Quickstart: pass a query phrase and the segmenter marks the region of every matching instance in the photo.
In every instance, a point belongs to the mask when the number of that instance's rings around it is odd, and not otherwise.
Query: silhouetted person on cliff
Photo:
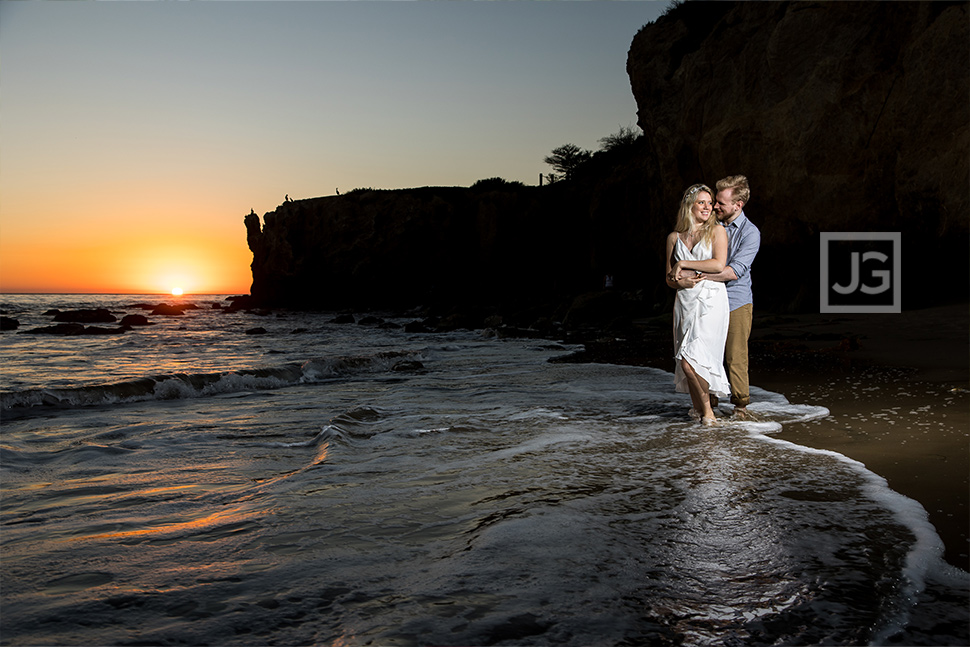
[[[726,283],[730,312],[728,334],[725,346],[725,361],[731,393],[731,401],[735,406],[734,415],[740,419],[748,418],[747,406],[750,402],[748,356],[748,341],[752,327],[753,305],[751,267],[759,250],[761,238],[760,230],[744,215],[743,208],[750,198],[750,190],[747,178],[741,174],[724,178],[716,183],[717,192],[714,204],[714,213],[728,234],[728,256],[725,268],[716,274],[702,273],[702,278]],[[716,397],[712,403],[716,407]]]

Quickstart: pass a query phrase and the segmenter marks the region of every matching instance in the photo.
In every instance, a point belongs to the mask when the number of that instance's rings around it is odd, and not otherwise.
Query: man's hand
[[[680,281],[684,276],[697,274],[692,270],[686,270],[683,266],[685,261],[677,261],[672,268],[668,277],[671,281],[676,282]]]
[[[703,280],[703,274],[690,271],[682,271],[680,278],[673,282],[675,283],[678,289],[689,289],[694,287],[699,281]]]

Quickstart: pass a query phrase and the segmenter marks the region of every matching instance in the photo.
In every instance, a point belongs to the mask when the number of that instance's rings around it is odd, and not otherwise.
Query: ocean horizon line
[[[37,291],[0,291],[0,296],[5,295],[60,295],[71,296],[75,295],[88,296],[96,296],[100,295],[109,296],[126,296],[130,295],[159,296],[167,296],[171,297],[175,296],[186,297],[193,296],[248,295],[249,291],[243,292],[228,291],[206,292],[190,292],[179,295],[174,295],[169,292],[149,292],[151,291],[131,292],[120,291],[112,292],[71,292],[53,291],[49,292]]]

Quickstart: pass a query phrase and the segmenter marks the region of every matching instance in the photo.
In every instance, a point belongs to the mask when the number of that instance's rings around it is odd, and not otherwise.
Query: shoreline
[[[827,407],[831,414],[822,420],[786,425],[777,437],[808,446],[836,451],[860,462],[887,481],[891,489],[921,503],[945,545],[945,561],[970,572],[970,365],[970,340],[968,336],[968,305],[962,304],[885,315],[810,315],[798,317],[766,318],[761,330],[752,331],[752,340],[790,341],[796,335],[816,337],[802,344],[811,352],[831,354],[833,366],[829,371],[800,371],[767,363],[762,368],[752,363],[751,383],[786,396],[791,402],[806,402]]]
[[[885,479],[892,490],[920,502],[944,543],[946,562],[970,571],[970,544],[968,538],[970,519],[968,474],[970,470],[967,431],[970,427],[969,398],[966,387],[950,386],[950,382],[929,381],[907,373],[871,367],[867,370],[828,378],[820,374],[800,377],[791,373],[763,373],[757,384],[762,388],[784,395],[790,402],[815,404],[829,408],[830,415],[819,420],[786,424],[776,437],[805,446],[835,451],[864,464],[866,468]]]
[[[828,407],[830,415],[819,420],[787,424],[776,437],[805,446],[834,451],[864,464],[869,470],[886,479],[892,490],[920,502],[944,543],[946,562],[970,572],[970,383],[970,307],[965,303],[890,314],[807,314],[789,315],[755,314],[749,348],[751,385],[783,395],[792,402]],[[671,318],[669,314],[636,322],[637,333],[626,339],[604,338],[586,342],[585,349],[565,360],[650,366],[673,371]]]

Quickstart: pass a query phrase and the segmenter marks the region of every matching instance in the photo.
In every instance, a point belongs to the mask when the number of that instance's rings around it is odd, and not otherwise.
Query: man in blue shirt
[[[750,198],[750,190],[746,176],[736,175],[724,178],[716,183],[717,192],[714,205],[714,213],[728,233],[728,254],[725,269],[718,274],[704,274],[703,278],[725,282],[730,310],[730,322],[725,348],[725,363],[731,390],[731,401],[735,406],[734,415],[742,419],[748,417],[747,406],[750,402],[748,367],[748,341],[752,325],[753,309],[751,267],[760,247],[761,235],[759,229],[744,215],[743,208]]]

